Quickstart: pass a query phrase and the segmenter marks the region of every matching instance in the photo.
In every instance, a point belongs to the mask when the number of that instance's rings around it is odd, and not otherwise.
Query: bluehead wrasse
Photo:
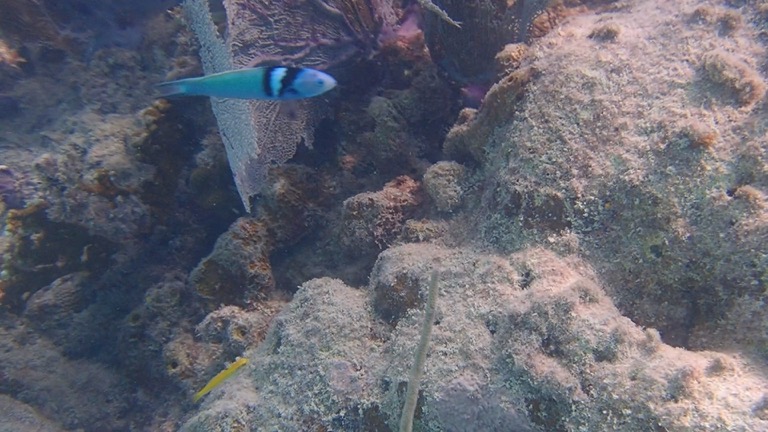
[[[184,79],[162,83],[157,85],[162,97],[175,96],[207,96],[221,98],[269,100],[292,100],[308,98],[320,95],[334,88],[337,83],[335,79],[326,73],[314,69],[276,66],[239,69],[193,78]]]
[[[237,357],[235,361],[215,376],[199,391],[193,396],[193,402],[197,402],[201,398],[218,386],[224,381],[231,377],[234,373],[248,362],[247,358],[243,357]]]

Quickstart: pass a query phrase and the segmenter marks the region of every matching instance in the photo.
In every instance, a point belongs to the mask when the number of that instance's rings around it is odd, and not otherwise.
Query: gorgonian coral
[[[207,0],[188,0],[183,4],[190,26],[200,42],[203,67],[207,74],[225,71],[229,69],[261,65],[280,65],[310,67],[323,70],[339,64],[357,55],[369,53],[375,48],[380,30],[384,26],[393,27],[396,22],[396,15],[390,3],[382,0],[296,0],[288,2],[275,2],[267,0],[223,0],[227,18],[226,40],[219,35],[211,17]],[[250,102],[213,99],[212,104],[239,192],[246,210],[250,211],[250,198],[258,193],[264,185],[269,167],[285,162],[293,156],[297,144],[302,142],[311,147],[315,128],[323,116],[323,101],[304,101],[289,109],[275,102],[257,101]]]

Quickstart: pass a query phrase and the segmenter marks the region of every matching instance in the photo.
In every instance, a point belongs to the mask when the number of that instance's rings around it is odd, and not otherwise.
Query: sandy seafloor
[[[272,166],[250,214],[243,210],[207,98],[156,99],[155,83],[202,74],[196,40],[173,2],[0,0],[0,431],[397,431],[422,325],[430,275],[437,272],[438,299],[417,401],[414,431],[768,431],[768,0],[691,0],[435,1],[461,28],[414,4],[356,0],[291,1],[227,0],[213,8],[216,27],[231,39],[235,64],[248,65],[252,55],[327,69],[340,85],[286,122],[263,123],[265,108],[257,108],[258,145],[285,156],[285,143],[303,134],[305,141],[286,164]],[[240,355],[249,362],[197,403],[192,395]]]

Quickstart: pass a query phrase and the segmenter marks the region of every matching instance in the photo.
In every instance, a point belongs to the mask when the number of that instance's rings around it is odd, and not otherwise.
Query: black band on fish
[[[295,94],[295,89],[293,89],[293,84],[298,76],[302,71],[304,69],[298,68],[290,67],[286,69],[285,74],[280,82],[279,96],[283,96],[290,92],[294,92]]]

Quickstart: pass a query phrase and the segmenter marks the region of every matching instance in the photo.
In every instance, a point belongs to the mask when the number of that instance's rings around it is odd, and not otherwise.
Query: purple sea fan
[[[0,197],[7,207],[13,209],[23,208],[24,204],[18,185],[16,178],[13,172],[9,167],[0,164]]]
[[[280,64],[325,69],[343,62],[356,55],[372,53],[381,29],[395,26],[397,17],[391,3],[386,0],[295,0],[276,2],[272,0],[224,0],[228,21],[228,43],[236,66],[249,66],[267,64]]]

